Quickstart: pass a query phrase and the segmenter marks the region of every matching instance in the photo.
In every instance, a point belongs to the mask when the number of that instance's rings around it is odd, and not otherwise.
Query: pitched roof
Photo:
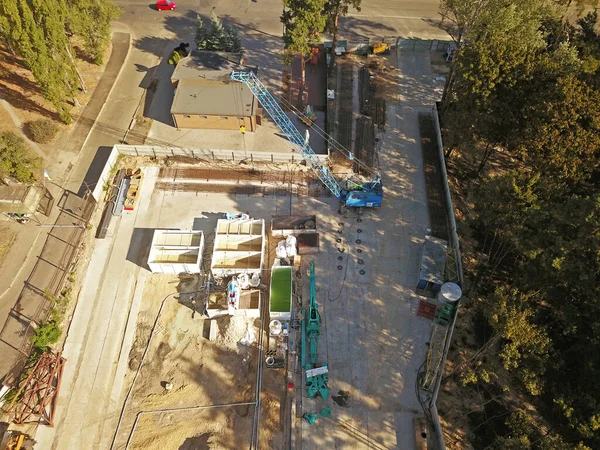
[[[243,55],[239,53],[231,53],[200,51],[192,51],[189,56],[181,59],[170,80],[177,83],[176,91],[171,110],[171,114],[208,115],[233,116],[247,117],[254,114],[256,101],[251,91],[245,84],[230,80],[231,71],[252,71],[256,73],[257,68],[243,65]]]

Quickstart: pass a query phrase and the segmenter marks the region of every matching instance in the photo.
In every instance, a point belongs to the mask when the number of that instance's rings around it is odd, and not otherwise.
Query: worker
[[[246,129],[244,124],[243,123],[240,127],[240,131],[242,134],[243,136],[245,133],[245,129]]]

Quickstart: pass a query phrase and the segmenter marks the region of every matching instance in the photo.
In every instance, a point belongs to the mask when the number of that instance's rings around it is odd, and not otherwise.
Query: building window
[[[192,117],[189,115],[184,115],[184,117],[188,119]]]
[[[220,119],[224,119],[225,120],[229,119],[229,117],[222,117],[224,116],[220,117]]]

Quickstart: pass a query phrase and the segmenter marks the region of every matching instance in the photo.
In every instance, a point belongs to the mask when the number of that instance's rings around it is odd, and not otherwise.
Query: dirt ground
[[[124,444],[132,428],[137,412],[237,403],[254,402],[258,351],[256,344],[250,347],[239,343],[249,327],[256,327],[255,320],[236,316],[207,319],[198,313],[192,314],[190,294],[170,295],[166,301],[144,361],[127,405],[126,413],[120,429],[120,445]],[[166,449],[175,448],[243,448],[249,443],[254,409],[253,405],[195,411],[148,414],[141,416],[132,439],[132,448]],[[181,279],[175,276],[154,274],[146,279],[143,303],[138,318],[136,335],[130,355],[128,378],[131,380],[139,365],[160,305],[165,297],[178,291],[188,292],[198,288],[198,280],[194,276]],[[211,326],[216,337],[213,341],[209,340]],[[172,391],[165,389],[166,383],[173,383]],[[168,429],[159,425],[169,423]]]
[[[36,85],[32,74],[24,65],[23,61],[9,52],[4,46],[0,46],[0,96],[12,106],[23,124],[37,119],[48,118],[52,120],[61,127],[61,134],[70,129],[73,125],[68,126],[61,123],[52,105],[42,97],[40,89]],[[74,124],[88,102],[103,73],[110,56],[111,47],[107,51],[103,65],[95,65],[81,48],[81,42],[74,42],[74,47],[78,56],[77,65],[87,89],[86,93],[80,91],[77,96],[80,107],[73,106],[70,111]],[[0,131],[9,130],[19,132],[19,128],[10,121],[3,121],[0,125]],[[51,157],[53,144],[39,145]]]
[[[17,233],[17,231],[13,229],[12,224],[2,224],[0,227],[0,265],[1,265]]]

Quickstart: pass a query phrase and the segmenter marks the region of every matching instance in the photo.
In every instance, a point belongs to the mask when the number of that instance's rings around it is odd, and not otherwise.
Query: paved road
[[[155,30],[162,23],[166,29],[179,34],[188,26],[192,25],[188,32],[193,36],[193,26],[188,20],[193,21],[198,13],[208,17],[213,9],[220,16],[266,33],[281,36],[282,26],[279,19],[282,9],[282,0],[179,0],[177,10],[172,12],[159,12],[151,9],[147,0],[117,0],[116,2],[125,11],[119,20],[129,25],[134,32],[139,31],[139,35],[156,35]],[[363,0],[360,12],[351,11],[348,16],[340,20],[340,27],[343,35],[420,37],[425,38],[443,38],[446,34],[437,28],[439,0]]]

